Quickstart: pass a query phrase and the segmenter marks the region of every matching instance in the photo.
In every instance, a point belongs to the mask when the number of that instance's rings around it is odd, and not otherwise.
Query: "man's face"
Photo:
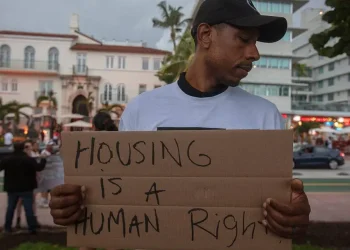
[[[256,29],[239,29],[226,24],[221,24],[213,27],[207,26],[203,27],[204,34],[202,34],[202,38],[206,39],[203,45],[206,46],[206,50],[205,60],[210,72],[220,84],[231,86],[237,86],[241,80],[246,77],[253,66],[253,62],[259,60],[260,56],[256,46],[256,43],[260,32]]]
[[[32,145],[31,143],[27,142],[26,142],[24,146],[25,150],[25,152],[31,152],[33,150]]]

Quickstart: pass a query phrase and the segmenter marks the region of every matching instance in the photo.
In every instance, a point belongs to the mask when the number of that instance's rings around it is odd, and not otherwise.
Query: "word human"
[[[152,165],[156,165],[156,160],[160,158],[163,159],[170,158],[174,163],[180,167],[182,167],[185,160],[190,162],[194,165],[200,167],[206,167],[211,165],[211,157],[206,154],[199,152],[195,149],[196,141],[193,140],[186,143],[182,143],[181,147],[176,139],[164,141],[151,142],[139,141],[132,143],[122,143],[118,140],[112,145],[105,142],[96,143],[96,139],[91,136],[90,145],[82,145],[80,140],[77,141],[75,159],[75,168],[79,168],[79,159],[89,156],[89,164],[93,165],[96,161],[101,164],[110,164],[114,158],[121,166],[129,166],[133,164],[151,163]],[[172,146],[172,150],[170,150],[170,146]]]
[[[78,227],[81,223],[83,226],[83,235],[86,235],[88,226],[89,226],[90,230],[94,235],[98,235],[106,231],[110,233],[113,231],[112,228],[113,225],[120,225],[122,229],[122,234],[125,239],[127,233],[132,234],[135,230],[139,238],[142,224],[144,224],[144,232],[146,233],[150,232],[151,229],[159,233],[160,231],[159,220],[157,210],[153,208],[154,214],[153,223],[151,217],[147,213],[143,213],[141,217],[136,214],[134,214],[130,220],[126,220],[131,216],[126,216],[125,213],[124,208],[114,209],[110,209],[106,212],[101,212],[99,216],[96,212],[95,215],[92,211],[88,212],[88,208],[84,208],[84,214],[83,218],[75,223],[75,234],[78,234]],[[151,186],[147,193],[145,192],[147,203],[149,200],[149,196],[153,194],[156,198],[158,206],[159,204],[159,198],[158,194],[167,191],[165,190],[158,190],[155,181]],[[121,182],[122,178],[109,178],[108,182],[119,188],[116,192],[112,192],[113,195],[119,195],[122,191],[122,186],[115,182],[118,180]],[[102,198],[105,198],[105,182],[104,177],[100,179],[101,194]]]
[[[209,220],[209,214],[205,209],[201,208],[194,208],[188,211],[188,213],[190,215],[191,235],[191,241],[200,240],[200,238],[196,238],[196,234],[199,231],[203,231],[217,240],[222,240],[224,233],[228,231],[231,235],[231,237],[224,237],[230,240],[227,245],[228,248],[234,246],[235,243],[240,235],[245,236],[253,240],[255,238],[256,230],[255,232],[257,223],[262,224],[259,221],[247,222],[246,213],[245,211],[240,212],[243,213],[238,215],[229,214],[223,217],[219,217],[215,225],[212,229],[205,226],[205,222]],[[215,216],[218,217],[219,216],[216,212]],[[266,235],[268,232],[265,228]]]

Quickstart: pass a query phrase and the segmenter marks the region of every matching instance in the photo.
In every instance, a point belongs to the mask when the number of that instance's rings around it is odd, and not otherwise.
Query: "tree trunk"
[[[176,46],[177,48],[176,43],[176,33],[173,27],[171,29],[171,39],[173,44],[173,48],[174,54],[176,51]]]

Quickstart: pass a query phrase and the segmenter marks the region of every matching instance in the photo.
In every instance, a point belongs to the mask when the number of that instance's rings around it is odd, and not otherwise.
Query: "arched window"
[[[109,102],[109,104],[112,100],[112,85],[110,83],[106,83],[104,87],[103,100],[104,103]]]
[[[35,50],[32,46],[28,46],[25,48],[24,55],[24,68],[29,69],[34,69],[35,67]]]
[[[51,70],[58,70],[59,68],[59,52],[57,48],[55,47],[53,47],[49,49],[48,56],[48,69]]]
[[[7,45],[2,45],[0,48],[0,67],[9,68],[10,66],[11,54],[11,50],[9,46]]]
[[[125,85],[122,83],[120,83],[117,88],[117,101],[120,102],[125,102],[126,100],[125,89]]]

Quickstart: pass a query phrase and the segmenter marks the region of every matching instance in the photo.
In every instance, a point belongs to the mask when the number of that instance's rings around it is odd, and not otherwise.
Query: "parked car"
[[[336,169],[345,164],[345,159],[344,161],[345,154],[337,149],[330,149],[323,146],[306,145],[297,150],[293,151],[293,156],[294,168],[301,167],[317,168],[320,167],[327,167],[333,170]]]

